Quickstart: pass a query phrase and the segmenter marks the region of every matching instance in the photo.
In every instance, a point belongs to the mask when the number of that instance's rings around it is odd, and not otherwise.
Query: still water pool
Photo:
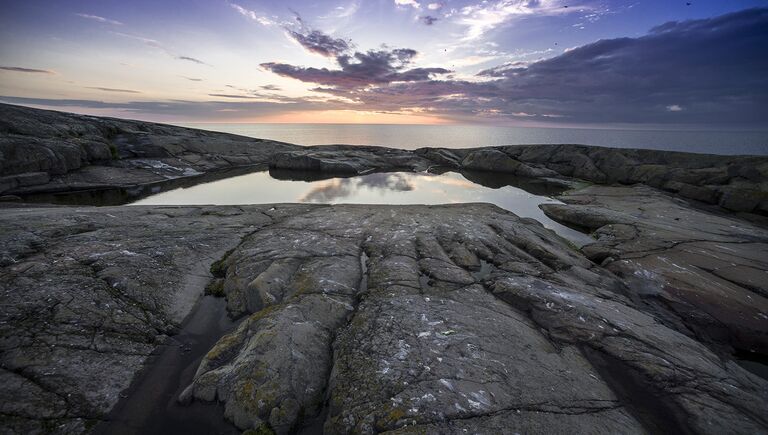
[[[481,202],[491,203],[510,211],[519,216],[534,218],[578,246],[593,241],[589,236],[560,224],[550,219],[537,207],[541,204],[561,203],[550,196],[555,193],[540,185],[527,185],[523,182],[516,183],[493,176],[475,176],[451,172],[440,174],[401,172],[376,173],[346,178],[333,178],[318,180],[304,177],[304,180],[290,179],[283,173],[256,172],[187,187],[182,187],[148,196],[131,204],[136,205],[232,205],[294,202],[332,204],[352,203],[359,204],[447,204]]]

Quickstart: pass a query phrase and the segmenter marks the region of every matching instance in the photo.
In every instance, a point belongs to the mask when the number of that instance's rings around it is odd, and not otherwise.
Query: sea
[[[182,126],[230,133],[303,145],[343,144],[384,146],[405,149],[426,147],[465,148],[485,146],[531,144],[580,144],[621,148],[633,148],[727,155],[768,155],[768,129],[763,131],[725,131],[699,130],[693,131],[572,128],[520,127],[461,125],[402,125],[380,124],[280,124],[258,123],[186,123]]]

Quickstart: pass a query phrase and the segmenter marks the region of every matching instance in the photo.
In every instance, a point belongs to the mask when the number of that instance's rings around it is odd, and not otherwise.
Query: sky
[[[612,126],[768,128],[768,0],[664,0],[634,1],[560,0],[256,0],[0,1],[0,102],[75,112],[165,122],[247,122],[542,125],[551,126]]]

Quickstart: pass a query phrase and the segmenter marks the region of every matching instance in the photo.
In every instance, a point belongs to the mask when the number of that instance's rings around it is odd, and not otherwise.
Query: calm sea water
[[[413,149],[426,146],[435,147],[460,148],[499,145],[532,144],[582,144],[622,148],[636,148],[730,155],[742,154],[768,155],[768,131],[676,131],[514,127],[451,125],[385,125],[363,124],[242,124],[220,123],[191,123],[184,126],[281,141],[302,145],[335,144],[375,145],[407,149]]]

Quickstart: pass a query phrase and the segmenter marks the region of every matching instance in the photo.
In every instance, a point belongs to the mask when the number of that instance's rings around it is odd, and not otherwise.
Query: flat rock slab
[[[567,205],[543,205],[543,209],[548,216],[563,223],[590,228],[598,241],[581,249],[585,254],[622,278],[631,290],[633,298],[680,331],[712,346],[725,348],[725,352],[768,353],[768,230],[762,225],[695,207],[684,201],[645,186],[623,187],[593,186],[560,197]]]

